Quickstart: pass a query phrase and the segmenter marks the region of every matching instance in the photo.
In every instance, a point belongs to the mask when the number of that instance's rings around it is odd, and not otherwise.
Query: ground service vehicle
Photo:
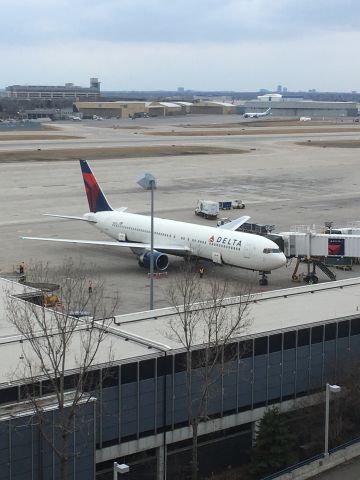
[[[222,210],[240,209],[244,209],[245,208],[245,204],[240,200],[235,200],[231,201],[220,201],[219,204],[219,209]]]
[[[135,112],[131,117],[132,119],[141,118],[148,118],[148,113],[146,112]]]
[[[216,219],[218,215],[219,211],[219,206],[218,202],[211,201],[205,200],[198,200],[198,203],[196,208],[195,209],[195,214],[199,216],[201,216],[207,219]]]
[[[232,202],[230,201],[220,201],[219,204],[219,209],[222,210],[230,210],[232,207]]]
[[[240,200],[236,200],[232,201],[232,208],[235,209],[243,209],[245,208],[245,204]]]

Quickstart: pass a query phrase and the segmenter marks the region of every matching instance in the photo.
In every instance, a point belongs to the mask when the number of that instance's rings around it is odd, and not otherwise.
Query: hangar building
[[[141,115],[145,114],[149,116],[171,116],[183,114],[183,109],[181,105],[173,102],[156,102],[134,101],[122,101],[108,102],[104,101],[98,102],[86,102],[83,101],[74,103],[74,110],[82,114],[84,118],[91,118],[95,115],[105,118],[110,118],[114,117],[119,118],[131,118],[137,115],[141,116]]]
[[[311,101],[313,100],[304,100],[300,98],[285,97],[280,94],[259,95],[256,100],[245,101],[242,106],[238,106],[237,112],[241,114],[248,112],[261,112],[271,107],[273,116],[300,117],[320,118],[343,117],[354,117],[358,116],[357,102]]]
[[[189,113],[196,114],[233,114],[237,112],[237,107],[231,103],[212,101],[197,101],[193,103],[180,101],[161,101],[157,102],[135,101],[96,102],[92,101],[80,101],[74,103],[74,110],[82,114],[84,118],[91,118],[95,115],[107,118],[115,117],[120,118],[127,118],[132,117],[137,114],[141,114],[145,113],[151,117],[159,117],[181,115]]]
[[[305,395],[323,390],[326,382],[337,383],[342,369],[360,353],[360,315],[359,311],[360,278],[254,294],[250,299],[248,328],[239,336],[231,339],[232,350],[242,354],[228,359],[225,353],[218,386],[208,403],[208,420],[199,425],[200,452],[206,453],[211,468],[216,468],[222,450],[229,464],[235,465],[245,450],[251,448],[254,425],[269,405],[277,405],[283,412],[301,406]],[[158,310],[115,316],[110,327],[105,342],[94,363],[93,377],[99,381],[99,387],[77,411],[75,421],[79,427],[72,436],[71,447],[74,452],[68,479],[85,480],[111,474],[114,461],[130,464],[129,480],[137,478],[146,470],[149,478],[161,478],[166,458],[168,478],[173,478],[179,466],[175,459],[190,449],[191,430],[188,424],[186,377],[183,346],[175,337],[168,334],[170,325],[179,321],[178,310],[173,307]],[[11,372],[19,372],[25,340],[7,319],[6,304],[9,295],[15,296],[20,303],[41,293],[0,278],[0,455],[1,479],[8,480],[30,478],[55,480],[57,464],[49,446],[41,440],[38,421],[25,398],[29,387],[21,376]],[[39,377],[35,386],[44,398],[45,414],[55,423],[57,412],[51,397],[51,385]],[[239,297],[227,298],[222,306],[229,319],[238,311]],[[74,353],[70,355],[69,376],[76,371],[76,350],[80,347],[75,332]],[[110,367],[107,358],[110,345],[114,348]],[[197,356],[203,347],[201,343],[194,348],[192,355]],[[231,441],[236,441],[235,454],[231,448]],[[209,456],[209,452],[215,448],[217,453]],[[195,388],[192,401],[197,401]],[[111,368],[111,376],[104,374]]]

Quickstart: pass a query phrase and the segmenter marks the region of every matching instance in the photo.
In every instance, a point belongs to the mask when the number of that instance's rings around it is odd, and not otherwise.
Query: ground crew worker
[[[200,278],[203,278],[204,272],[204,268],[205,267],[201,266],[199,268],[199,274]]]
[[[90,296],[92,293],[92,281],[91,278],[88,282],[88,292]]]
[[[22,283],[26,281],[25,270],[25,263],[24,261],[20,263],[19,268],[19,282]]]

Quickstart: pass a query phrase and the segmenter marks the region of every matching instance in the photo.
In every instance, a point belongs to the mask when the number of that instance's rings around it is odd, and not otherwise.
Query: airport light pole
[[[329,408],[330,392],[334,393],[338,393],[341,391],[341,387],[337,385],[332,385],[328,383],[326,383],[326,388],[325,409],[325,437],[324,456],[327,457],[329,456],[328,440],[329,442]]]
[[[113,465],[113,479],[116,480],[118,479],[118,473],[122,474],[127,473],[129,472],[130,468],[127,464],[119,464],[116,462],[114,462]]]
[[[146,173],[138,178],[137,183],[145,190],[151,190],[151,228],[150,263],[150,310],[153,310],[154,306],[154,270],[154,258],[153,254],[154,250],[154,191],[157,187],[155,178],[151,173]]]

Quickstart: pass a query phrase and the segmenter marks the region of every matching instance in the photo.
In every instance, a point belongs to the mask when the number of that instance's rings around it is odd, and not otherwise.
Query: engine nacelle
[[[153,252],[154,266],[154,270],[161,271],[163,271],[167,269],[169,263],[168,256],[165,254],[155,251]],[[146,268],[150,268],[151,251],[146,251],[146,252],[140,255],[139,258],[139,265]]]

